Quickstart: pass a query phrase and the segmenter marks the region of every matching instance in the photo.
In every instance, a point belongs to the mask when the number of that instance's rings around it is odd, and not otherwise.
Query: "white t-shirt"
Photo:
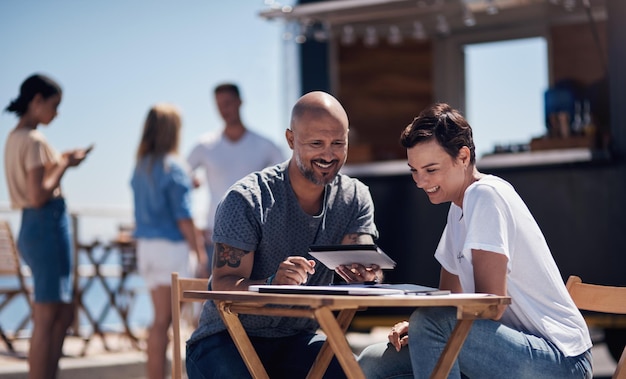
[[[508,182],[488,174],[468,187],[464,194],[463,209],[451,203],[446,226],[435,254],[436,258],[446,270],[459,277],[463,291],[467,293],[475,292],[471,249],[484,250],[505,255],[508,259],[507,276],[507,291],[512,301],[500,321],[504,324],[515,329],[545,338],[553,343],[567,356],[577,356],[589,349],[592,345],[585,321],[569,295],[542,232],[524,202]]]
[[[246,130],[245,134],[236,142],[229,140],[221,131],[209,133],[202,136],[199,142],[192,150],[187,159],[192,171],[200,167],[204,170],[209,192],[209,206],[206,225],[207,229],[213,229],[215,211],[218,203],[231,185],[248,174],[282,162],[284,158],[282,153],[272,141],[250,130]]]

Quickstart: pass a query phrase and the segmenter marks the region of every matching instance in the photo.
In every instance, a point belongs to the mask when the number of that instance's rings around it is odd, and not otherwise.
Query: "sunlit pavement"
[[[81,356],[85,343],[82,338],[70,336],[66,338],[64,346],[64,355],[60,361],[60,371],[57,379],[140,379],[144,378],[145,353],[134,348],[126,337],[114,334],[106,336],[107,345],[110,350],[106,350],[100,338],[95,336],[88,344],[85,355]],[[5,345],[0,341],[0,379],[27,379],[28,366],[26,358],[28,349],[28,339],[21,339],[13,342],[16,354],[9,353]]]
[[[110,351],[106,351],[99,337],[93,337],[88,344],[85,356],[80,356],[84,346],[84,341],[78,337],[67,337],[64,349],[65,356],[61,359],[59,379],[145,379],[145,355],[143,351],[135,349],[127,338],[121,335],[114,334],[105,336]],[[28,349],[28,339],[22,339],[14,342],[17,354],[11,355],[4,344],[0,341],[0,379],[27,379],[28,366],[26,359],[26,353]],[[604,344],[600,343],[593,347],[594,371],[594,378],[610,378],[616,364]],[[351,332],[347,334],[347,338],[355,353],[359,353],[363,348],[373,343],[386,341],[388,327],[372,328],[371,333],[361,333]]]

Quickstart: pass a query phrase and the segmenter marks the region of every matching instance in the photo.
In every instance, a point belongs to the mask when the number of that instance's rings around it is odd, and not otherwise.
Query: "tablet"
[[[369,286],[354,286],[348,285],[334,286],[317,286],[295,285],[252,285],[247,288],[251,291],[262,293],[289,294],[316,295],[365,295],[372,296],[395,295],[405,295],[404,291],[400,289],[386,288],[377,288]]]
[[[309,250],[309,254],[318,260],[328,268],[332,270],[341,265],[350,265],[354,263],[359,263],[366,267],[376,264],[382,269],[392,269],[396,267],[396,262],[388,256],[377,246],[373,244],[360,244],[358,245],[324,245],[310,246]]]

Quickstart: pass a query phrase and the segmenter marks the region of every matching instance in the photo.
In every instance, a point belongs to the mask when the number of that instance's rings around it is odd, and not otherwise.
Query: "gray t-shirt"
[[[247,251],[254,251],[254,264],[250,279],[257,280],[266,278],[275,273],[280,263],[288,256],[302,256],[313,259],[308,253],[310,245],[340,244],[345,235],[354,233],[369,234],[375,238],[379,236],[374,221],[374,207],[368,187],[356,179],[340,174],[325,189],[323,210],[319,215],[311,216],[302,210],[296,198],[288,178],[287,162],[248,175],[233,185],[218,207],[213,238],[215,243],[222,243]],[[303,332],[313,332],[319,327],[314,320],[305,318],[255,316],[250,315],[240,315],[241,322],[250,336],[267,337],[281,337],[294,335]],[[226,329],[214,304],[209,300],[204,306],[198,326],[190,338],[191,343]],[[307,285],[328,285],[333,277],[333,272],[317,261],[315,274],[309,277]]]

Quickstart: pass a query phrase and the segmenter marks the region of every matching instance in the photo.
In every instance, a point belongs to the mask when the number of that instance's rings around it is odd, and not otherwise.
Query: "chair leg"
[[[11,353],[15,353],[15,351],[11,341],[6,335],[4,332],[4,331],[0,325],[0,336],[7,346],[9,350]]]

